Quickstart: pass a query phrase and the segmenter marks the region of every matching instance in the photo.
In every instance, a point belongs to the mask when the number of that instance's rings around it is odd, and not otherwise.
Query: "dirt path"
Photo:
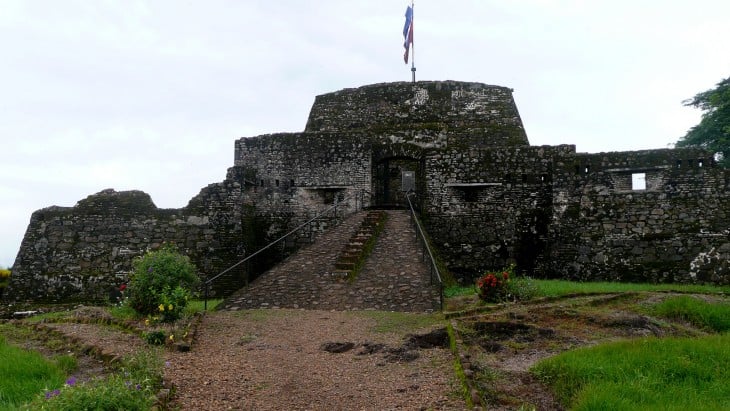
[[[465,408],[453,370],[453,356],[447,348],[426,348],[416,349],[404,344],[408,329],[404,326],[390,332],[376,332],[377,321],[368,312],[346,312],[279,310],[252,310],[248,311],[209,313],[202,322],[192,351],[187,353],[169,353],[165,379],[177,386],[177,403],[184,410],[393,410],[461,410]],[[325,348],[344,353],[327,352]]]

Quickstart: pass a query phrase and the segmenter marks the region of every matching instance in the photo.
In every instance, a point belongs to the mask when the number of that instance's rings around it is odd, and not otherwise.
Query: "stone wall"
[[[127,282],[134,258],[157,248],[164,242],[172,242],[196,264],[202,275],[221,271],[245,253],[241,243],[241,219],[237,212],[241,189],[238,183],[229,181],[208,186],[183,209],[158,209],[147,194],[139,191],[117,192],[113,190],[105,190],[80,201],[73,207],[51,207],[34,212],[13,267],[13,278],[3,298],[13,300],[67,301],[72,300],[104,300],[113,288]],[[230,279],[228,285],[224,280],[219,283],[219,290],[230,286]]]
[[[574,154],[574,146],[519,147],[486,149],[474,148],[467,151],[456,149],[434,150],[426,156],[426,173],[427,187],[424,197],[423,214],[429,232],[451,270],[460,277],[469,279],[486,269],[497,269],[515,262],[523,270],[532,272],[548,248],[548,233],[552,196],[553,170],[557,161]]]
[[[710,282],[724,284],[730,283],[729,261],[730,257],[730,172],[718,167],[707,153],[691,149],[655,150],[576,155],[572,163],[566,162],[556,172],[553,191],[553,211],[550,232],[550,257],[542,269],[547,275],[563,278],[661,282]],[[645,189],[632,188],[632,175],[644,176]]]

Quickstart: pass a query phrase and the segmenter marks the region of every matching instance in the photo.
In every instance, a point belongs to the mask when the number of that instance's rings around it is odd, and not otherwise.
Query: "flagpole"
[[[415,43],[413,39],[414,35],[412,38],[411,44],[412,52],[411,57],[412,65],[411,69],[412,75],[412,81],[415,85],[416,81],[416,77],[415,56]],[[411,25],[412,25],[411,29],[413,32],[415,19],[414,6],[414,0],[412,0],[411,9],[411,17],[412,20]]]

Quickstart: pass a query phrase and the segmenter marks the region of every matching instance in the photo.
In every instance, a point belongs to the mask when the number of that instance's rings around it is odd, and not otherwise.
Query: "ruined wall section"
[[[367,130],[373,135],[381,137],[383,143],[411,143],[426,147],[458,146],[463,147],[489,147],[511,145],[529,145],[518,111],[509,88],[473,83],[448,81],[438,82],[423,81],[415,83],[392,83],[372,85],[316,96],[305,130],[309,132],[325,132]]]
[[[497,269],[516,262],[521,270],[530,272],[543,259],[548,246],[549,223],[552,206],[552,183],[554,163],[564,157],[574,154],[575,146],[531,147],[460,150],[456,149],[434,150],[426,155],[427,190],[424,205],[424,217],[428,231],[452,271],[467,280],[485,269]]]
[[[117,192],[113,190],[105,190],[80,201],[73,207],[51,207],[34,212],[14,264],[14,274],[3,298],[10,300],[60,301],[77,301],[100,300],[107,298],[111,290],[128,281],[134,258],[157,248],[164,242],[172,242],[195,263],[203,277],[219,271],[233,263],[244,250],[237,249],[236,237],[240,237],[240,218],[235,215],[235,204],[240,198],[240,187],[236,182],[229,181],[207,187],[183,209],[158,209],[147,194],[139,191]],[[221,282],[221,288],[231,285]]]
[[[550,239],[550,256],[543,271],[555,277],[585,280],[598,280],[693,283],[697,282],[730,283],[730,172],[717,167],[708,153],[692,149],[666,149],[629,152],[579,154],[556,169]],[[642,176],[645,182],[643,190],[641,183]]]
[[[228,176],[241,182],[245,187],[243,206],[248,213],[252,213],[260,219],[266,219],[270,226],[267,237],[271,240],[304,222],[338,202],[337,213],[328,214],[310,228],[316,232],[320,232],[354,211],[367,205],[368,196],[362,196],[371,186],[371,166],[370,143],[368,137],[361,133],[339,133],[291,133],[267,135],[237,140],[235,146],[235,177]],[[308,239],[314,234],[309,229],[296,234]]]

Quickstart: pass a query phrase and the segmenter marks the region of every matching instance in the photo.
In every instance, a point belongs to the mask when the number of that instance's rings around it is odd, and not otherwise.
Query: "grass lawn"
[[[689,296],[667,298],[649,309],[656,315],[688,321],[703,329],[724,333],[698,338],[645,338],[600,345],[566,352],[538,363],[531,369],[534,374],[553,389],[563,404],[574,410],[730,410],[730,332],[730,305],[726,303],[711,303]]]
[[[539,362],[531,371],[552,388],[562,402],[571,410],[730,410],[730,333],[699,338],[653,338],[625,341],[570,351]]]
[[[64,383],[66,374],[61,366],[51,361],[47,360],[37,352],[26,351],[7,344],[4,338],[0,335],[0,410],[13,410],[45,390],[51,390],[61,387]]]

